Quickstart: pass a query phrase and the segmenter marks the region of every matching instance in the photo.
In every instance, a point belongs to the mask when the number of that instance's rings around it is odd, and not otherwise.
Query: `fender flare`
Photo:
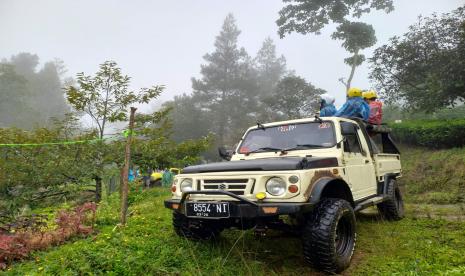
[[[321,199],[323,193],[326,187],[328,187],[331,185],[335,185],[331,183],[339,183],[336,185],[342,185],[344,192],[349,197],[348,200],[350,204],[354,207],[354,202],[352,193],[348,184],[343,180],[339,178],[323,177],[325,178],[321,178],[314,183],[311,193],[309,197],[309,203],[313,204],[317,204]]]

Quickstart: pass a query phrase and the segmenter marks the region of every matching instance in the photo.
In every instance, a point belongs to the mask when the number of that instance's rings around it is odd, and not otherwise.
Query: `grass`
[[[410,202],[420,204],[465,204],[465,147],[442,150],[431,150],[424,148],[413,148],[401,147],[402,158],[401,158],[404,174],[400,182],[405,188],[406,199]]]
[[[258,238],[250,231],[226,230],[218,242],[195,243],[178,237],[174,234],[171,224],[171,212],[163,207],[163,200],[169,197],[169,192],[160,188],[139,192],[133,191],[130,197],[130,216],[126,227],[118,227],[118,194],[113,194],[102,203],[98,211],[96,226],[99,232],[95,236],[85,239],[77,239],[64,245],[35,253],[27,260],[15,264],[2,273],[9,275],[97,275],[101,274],[120,275],[321,275],[307,266],[302,256],[300,240],[278,232],[269,232],[267,236]],[[404,173],[401,183],[405,191],[407,217],[400,222],[387,222],[380,219],[373,208],[357,216],[358,239],[355,254],[351,265],[344,275],[465,275],[465,269],[465,148],[432,151],[419,148],[401,148]],[[47,210],[50,214],[56,209]]]
[[[171,212],[163,207],[163,200],[169,197],[169,192],[156,188],[136,194],[133,198],[133,204],[130,208],[131,215],[126,227],[119,228],[114,226],[118,223],[118,195],[114,194],[101,204],[98,215],[97,228],[100,232],[93,237],[72,242],[41,252],[37,252],[28,260],[15,264],[5,271],[5,275],[97,275],[101,274],[120,275],[319,275],[309,267],[302,258],[300,240],[277,232],[271,232],[266,237],[256,238],[251,231],[226,230],[218,242],[195,243],[176,236],[171,228]],[[407,218],[398,222],[384,222],[374,213],[358,214],[358,242],[352,265],[344,274],[349,275],[435,275],[449,273],[448,275],[463,275],[465,271],[465,222],[437,219],[419,218],[411,212]]]

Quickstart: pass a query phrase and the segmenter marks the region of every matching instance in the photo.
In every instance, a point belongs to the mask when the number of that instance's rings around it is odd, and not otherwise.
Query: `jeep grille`
[[[204,179],[206,180],[201,180],[201,189],[204,190],[221,190],[228,191],[237,195],[244,195],[247,187],[248,182],[249,184],[249,179]]]

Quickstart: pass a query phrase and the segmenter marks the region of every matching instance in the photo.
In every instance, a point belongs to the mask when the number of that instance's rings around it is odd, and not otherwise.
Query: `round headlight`
[[[278,177],[271,177],[266,183],[266,189],[268,193],[274,196],[279,196],[285,193],[286,189],[286,182],[282,179]]]
[[[192,179],[188,178],[182,180],[180,185],[181,189],[181,193],[182,192],[192,191],[193,189],[193,183]]]

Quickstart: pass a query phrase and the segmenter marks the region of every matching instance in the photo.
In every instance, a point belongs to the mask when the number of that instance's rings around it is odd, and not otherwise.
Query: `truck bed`
[[[376,174],[378,177],[378,181],[381,181],[384,176],[384,175],[392,173],[400,175],[402,171],[401,168],[400,154],[396,154],[380,153],[374,155],[375,165]]]

